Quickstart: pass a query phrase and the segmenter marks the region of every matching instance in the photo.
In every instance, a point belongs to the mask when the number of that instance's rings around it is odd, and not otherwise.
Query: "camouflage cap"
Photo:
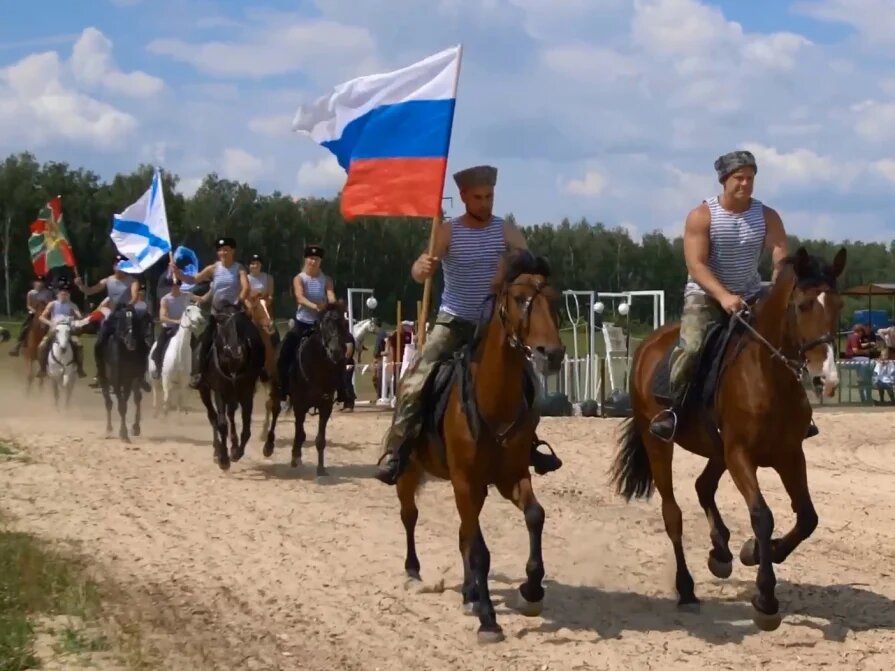
[[[457,187],[461,190],[484,186],[495,187],[497,179],[497,168],[486,165],[480,165],[461,170],[453,175]]]

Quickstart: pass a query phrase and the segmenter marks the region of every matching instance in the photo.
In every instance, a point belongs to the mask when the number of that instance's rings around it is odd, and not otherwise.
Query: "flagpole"
[[[428,316],[430,307],[432,278],[430,274],[424,282],[420,317],[421,327],[418,336],[418,352],[421,352],[426,341]],[[436,234],[442,223],[442,209],[443,195],[447,166],[447,160],[445,166],[445,171],[442,176],[441,187],[438,191],[437,200],[436,216],[433,217],[427,253],[431,257],[435,252]],[[456,104],[460,73],[462,62],[463,47],[461,43],[458,53],[458,61],[454,85],[455,109]],[[450,147],[450,135],[448,141],[448,152]],[[453,117],[451,127],[451,134],[453,127]]]

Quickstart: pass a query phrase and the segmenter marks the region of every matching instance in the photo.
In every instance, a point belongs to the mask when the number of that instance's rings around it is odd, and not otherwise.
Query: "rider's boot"
[[[20,356],[20,352],[23,345],[20,339],[7,354],[10,356],[15,357]]]
[[[193,350],[191,360],[191,377],[189,385],[192,389],[198,389],[202,380],[202,370],[204,361],[205,347],[205,340],[199,342],[199,346]]]
[[[38,349],[39,363],[39,370],[35,377],[40,378],[45,378],[47,374],[48,359],[49,351],[49,342],[42,342]]]
[[[819,430],[818,428],[812,419],[806,432],[805,438],[808,439],[813,437],[819,434]]]
[[[682,411],[687,389],[685,384],[682,389],[673,391],[672,402],[670,406],[660,411],[652,420],[649,427],[650,432],[659,439],[665,442],[673,442],[681,412]]]
[[[559,469],[562,465],[561,459],[557,456],[552,448],[547,442],[540,439],[536,435],[531,448],[530,463],[537,474],[542,475]],[[542,445],[545,446],[551,452],[548,454],[541,452],[537,449]]]
[[[399,417],[396,410],[396,416],[385,437],[386,450],[385,459],[378,466],[374,477],[385,484],[390,485],[395,485],[407,464],[412,450],[412,441],[408,439],[408,430],[413,419],[409,417]]]

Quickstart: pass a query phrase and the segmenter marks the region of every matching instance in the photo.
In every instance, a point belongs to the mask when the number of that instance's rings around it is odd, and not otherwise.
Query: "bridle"
[[[508,335],[507,342],[511,349],[521,354],[526,361],[531,361],[532,351],[530,347],[523,342],[523,333],[527,333],[530,325],[530,321],[534,300],[548,288],[548,282],[543,279],[532,282],[522,282],[514,281],[505,285],[498,296],[499,302],[498,315],[503,329]],[[513,329],[509,324],[509,310],[508,305],[510,298],[509,288],[513,286],[522,286],[534,290],[523,299],[520,306],[522,316]],[[551,316],[555,319],[555,314],[551,310]]]
[[[772,358],[781,362],[795,375],[797,379],[801,379],[806,371],[808,366],[806,356],[809,351],[823,345],[832,345],[835,341],[833,333],[829,331],[823,335],[807,342],[800,343],[796,359],[787,357],[780,348],[776,348],[751,325],[752,312],[750,306],[746,305],[740,310],[733,313],[733,317],[760,343],[769,350]],[[790,302],[787,309],[795,308],[794,304]]]

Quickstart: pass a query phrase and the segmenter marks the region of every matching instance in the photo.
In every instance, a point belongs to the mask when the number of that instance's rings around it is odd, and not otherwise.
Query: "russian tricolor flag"
[[[342,194],[341,211],[347,221],[361,215],[433,217],[441,215],[442,194],[454,113],[462,47],[457,45],[397,71],[360,77],[337,86],[332,93],[298,109],[292,125],[294,131],[306,134],[332,152],[348,175]]]

